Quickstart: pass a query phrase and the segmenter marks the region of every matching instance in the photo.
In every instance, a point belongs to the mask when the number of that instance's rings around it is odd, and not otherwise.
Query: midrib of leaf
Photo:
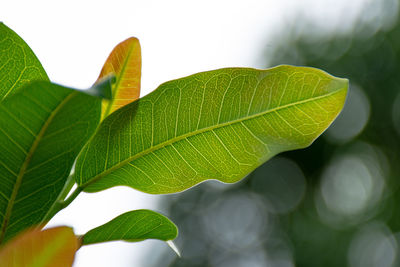
[[[23,75],[28,68],[27,69],[26,65],[23,70],[20,73],[17,80],[15,82],[12,86],[3,97],[0,101],[5,99],[13,90],[18,83],[22,78]],[[31,66],[29,68],[36,69],[38,68]],[[25,58],[26,56],[25,54],[25,50],[24,53],[24,57],[25,55],[24,59],[26,62]]]
[[[58,112],[77,92],[73,92],[64,99],[51,113],[42,127],[40,131],[36,137],[29,151],[26,156],[25,160],[21,167],[14,185],[12,193],[9,201],[7,207],[2,224],[0,236],[0,245],[4,238],[6,231],[7,226],[12,212],[13,205],[23,178],[24,174],[37,147],[48,127]]]
[[[106,118],[112,112],[110,112],[113,105],[116,99],[115,98],[116,94],[117,95],[118,88],[122,79],[122,77],[128,64],[129,60],[125,60],[122,66],[121,71],[121,76],[120,74],[118,79],[117,77],[117,81],[115,85],[116,91],[115,95],[112,95],[112,97],[110,101],[109,99],[109,103],[105,112],[103,118]],[[126,58],[129,59],[134,48],[131,45],[128,51],[127,56]]]
[[[166,146],[192,136],[216,129],[231,125],[255,118],[280,110],[294,106],[325,98],[341,92],[341,90],[337,90],[320,96],[314,97],[307,99],[298,101],[271,109],[265,111],[260,113],[255,114],[238,119],[223,123],[218,124],[213,126],[206,127],[198,130],[187,133],[156,145],[124,160],[105,171],[97,175],[85,183],[78,186],[83,189],[93,183],[117,169],[130,162],[138,158],[155,151]],[[151,133],[154,135],[154,132]]]
[[[10,89],[7,92],[3,97],[1,100],[5,99],[10,93],[18,83],[21,79],[21,78],[24,73],[26,69],[26,67],[24,67],[24,68],[20,73],[17,79]],[[25,62],[25,58],[24,56],[24,60]],[[24,55],[25,57],[25,54]]]

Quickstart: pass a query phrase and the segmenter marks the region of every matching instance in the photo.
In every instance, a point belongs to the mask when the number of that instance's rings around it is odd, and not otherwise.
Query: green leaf
[[[223,69],[201,73],[165,83],[152,93],[116,111],[103,121],[96,134],[81,153],[76,165],[75,179],[80,187],[87,192],[94,192],[120,185],[126,185],[144,192],[157,194],[178,192],[191,187],[207,179],[217,179],[223,182],[230,183],[238,181],[273,156],[280,152],[307,147],[331,124],[343,107],[347,92],[348,80],[334,77],[318,69],[303,67],[279,66],[265,70],[236,68]]]
[[[40,80],[43,81],[48,81],[48,78],[40,62],[29,47],[16,33],[0,22],[0,101],[6,97],[16,92],[24,85],[32,81]]]
[[[0,244],[8,240],[22,230],[30,226],[40,223],[58,196],[66,181],[77,155],[97,127],[101,112],[101,99],[75,90],[46,82],[33,82],[0,103],[0,240]],[[108,92],[112,88],[108,80],[95,87],[103,91],[108,87]]]
[[[174,223],[172,222],[166,217],[160,214],[150,210],[135,210],[123,214],[115,218],[109,222],[96,228],[91,230],[84,235],[83,238],[82,244],[85,245],[110,241],[121,240],[132,242],[141,241],[147,239],[156,239],[166,241],[177,238],[178,230]]]
[[[72,266],[76,252],[79,247],[79,241],[70,227],[58,227],[48,229],[42,231],[37,228],[30,229],[20,234],[4,246],[0,251],[0,260],[1,266],[18,267],[46,267],[51,266],[64,267],[68,267]]]

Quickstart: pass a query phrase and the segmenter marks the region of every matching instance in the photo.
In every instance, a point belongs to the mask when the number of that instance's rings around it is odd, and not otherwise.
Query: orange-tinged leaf
[[[116,77],[116,82],[114,83],[112,92],[113,96],[111,100],[104,100],[102,104],[102,120],[114,111],[130,103],[139,98],[140,92],[141,64],[141,50],[139,41],[137,38],[131,37],[122,42],[115,47],[107,59],[102,69],[98,79],[99,80],[110,74],[114,74]]]
[[[56,227],[41,231],[37,228],[27,230],[8,242],[5,246],[0,249],[0,266],[5,267],[53,267],[51,266],[63,267],[72,266],[74,259],[75,253],[79,247],[79,243],[78,239],[74,234],[72,229],[68,227]]]

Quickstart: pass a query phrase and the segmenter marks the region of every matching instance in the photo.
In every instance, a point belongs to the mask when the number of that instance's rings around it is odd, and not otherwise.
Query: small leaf
[[[42,231],[37,228],[28,230],[20,234],[0,249],[0,266],[11,267],[49,267],[53,266],[62,267],[69,267],[73,264],[75,253],[79,247],[78,240],[70,227],[57,227],[48,229]]]
[[[18,92],[0,102],[0,227],[0,244],[5,242],[27,227],[41,223],[63,188],[78,153],[97,128],[100,117],[101,99],[86,94],[91,91],[82,92],[46,82],[32,82]],[[102,91],[106,90],[110,91],[110,81],[106,80],[92,89],[91,93],[96,95],[105,93],[95,93],[98,89]]]
[[[15,93],[24,85],[32,81],[39,80],[48,81],[48,78],[41,64],[28,45],[13,31],[1,22],[0,23],[0,101],[6,97]]]
[[[117,45],[113,50],[107,59],[100,73],[99,80],[108,75],[113,74],[116,76],[116,81],[112,90],[113,98],[109,101],[103,101],[102,106],[102,119],[103,119],[116,110],[139,98],[140,92],[141,66],[141,50],[139,40],[136,38],[132,37]]]
[[[110,241],[121,240],[132,242],[141,241],[147,239],[156,239],[166,241],[171,240],[176,238],[178,233],[177,227],[166,217],[160,214],[150,210],[137,210],[125,213],[115,218],[109,222],[96,228],[91,230],[84,235],[83,238],[82,244],[85,245]]]
[[[76,182],[85,192],[94,192],[120,185],[125,185],[147,193],[158,194],[180,192],[208,179],[216,179],[228,183],[237,182],[263,163],[280,152],[307,147],[331,124],[343,107],[349,82],[345,79],[336,78],[318,69],[303,67],[279,66],[265,70],[235,68],[223,69],[201,73],[165,83],[152,93],[118,110],[103,121],[96,133],[77,159],[75,175]]]

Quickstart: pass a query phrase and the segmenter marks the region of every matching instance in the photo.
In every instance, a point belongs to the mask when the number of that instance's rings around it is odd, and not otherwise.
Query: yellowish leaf
[[[78,239],[74,234],[72,229],[68,227],[57,227],[48,229],[42,231],[37,228],[27,230],[8,242],[5,246],[0,249],[0,266],[9,267],[54,267],[52,266],[63,267],[72,266],[74,259],[75,253],[79,247],[79,243]]]
[[[139,98],[140,92],[141,64],[141,50],[139,41],[137,38],[131,37],[117,45],[113,50],[107,59],[103,67],[99,76],[98,81],[108,75],[113,74],[116,76],[116,81],[112,89],[113,96],[111,100],[103,100],[102,109],[102,120],[116,110]]]

